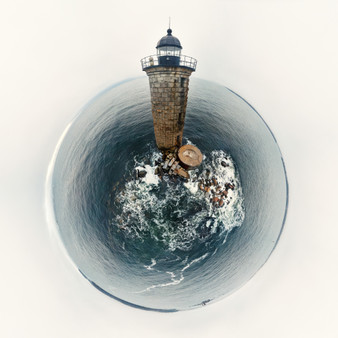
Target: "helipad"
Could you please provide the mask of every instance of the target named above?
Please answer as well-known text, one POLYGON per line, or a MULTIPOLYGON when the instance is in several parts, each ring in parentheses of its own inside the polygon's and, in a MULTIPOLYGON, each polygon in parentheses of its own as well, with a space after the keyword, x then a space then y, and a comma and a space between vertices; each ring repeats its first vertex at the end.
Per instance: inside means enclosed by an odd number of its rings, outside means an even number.
POLYGON ((190 145, 189 144, 183 146, 179 148, 178 155, 179 159, 183 165, 189 168, 197 167, 198 166, 202 163, 203 157, 202 153, 201 152, 196 146, 190 145))

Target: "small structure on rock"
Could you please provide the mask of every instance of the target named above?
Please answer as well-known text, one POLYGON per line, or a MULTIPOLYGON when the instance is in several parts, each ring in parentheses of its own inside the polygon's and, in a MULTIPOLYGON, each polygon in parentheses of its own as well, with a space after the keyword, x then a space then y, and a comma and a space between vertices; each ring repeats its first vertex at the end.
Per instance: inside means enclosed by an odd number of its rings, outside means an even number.
POLYGON ((188 144, 179 148, 178 153, 178 157, 181 162, 183 167, 186 169, 192 169, 197 167, 202 163, 203 157, 202 153, 201 152, 197 147, 190 144, 188 144))

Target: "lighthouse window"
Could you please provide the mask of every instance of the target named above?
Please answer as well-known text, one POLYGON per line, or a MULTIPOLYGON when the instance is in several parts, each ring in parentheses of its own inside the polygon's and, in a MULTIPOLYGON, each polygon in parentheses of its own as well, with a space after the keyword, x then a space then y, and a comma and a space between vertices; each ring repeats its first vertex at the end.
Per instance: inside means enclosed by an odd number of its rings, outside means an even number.
POLYGON ((158 55, 163 56, 169 55, 170 56, 180 56, 180 52, 181 52, 179 48, 171 46, 164 46, 166 47, 162 47, 158 48, 158 55))

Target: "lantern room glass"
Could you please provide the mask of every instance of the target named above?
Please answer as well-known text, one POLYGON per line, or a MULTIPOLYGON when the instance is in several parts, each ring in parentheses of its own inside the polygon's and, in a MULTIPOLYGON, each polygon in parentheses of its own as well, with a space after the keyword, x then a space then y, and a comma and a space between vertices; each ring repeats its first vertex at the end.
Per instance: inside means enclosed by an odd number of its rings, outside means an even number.
POLYGON ((171 46, 164 46, 162 47, 158 47, 157 50, 157 55, 160 56, 175 56, 180 57, 181 53, 181 49, 177 47, 171 46))

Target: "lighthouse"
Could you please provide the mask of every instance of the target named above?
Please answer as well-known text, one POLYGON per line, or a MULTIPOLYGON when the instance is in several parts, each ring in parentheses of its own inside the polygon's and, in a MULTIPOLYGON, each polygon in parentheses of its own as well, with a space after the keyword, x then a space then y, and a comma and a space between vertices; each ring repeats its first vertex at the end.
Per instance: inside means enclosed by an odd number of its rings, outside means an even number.
POLYGON ((148 75, 150 87, 154 130, 157 147, 162 151, 174 151, 181 147, 182 141, 188 96, 189 82, 189 77, 196 69, 197 60, 189 56, 181 55, 182 46, 179 39, 172 35, 172 30, 169 28, 166 35, 159 40, 156 47, 157 51, 156 55, 147 56, 141 60, 142 68, 148 75))

